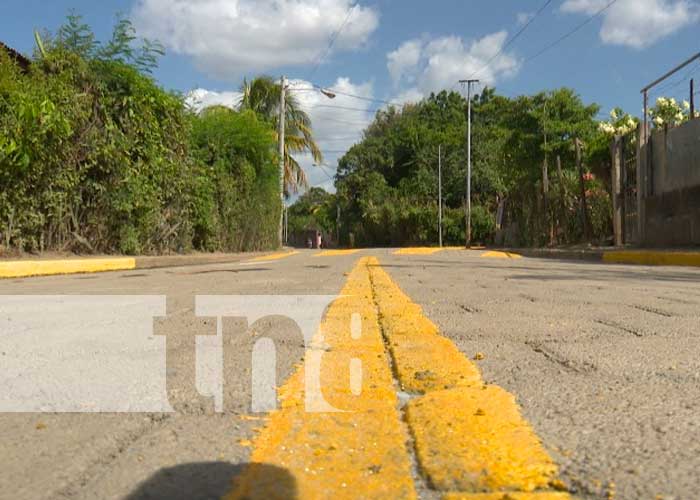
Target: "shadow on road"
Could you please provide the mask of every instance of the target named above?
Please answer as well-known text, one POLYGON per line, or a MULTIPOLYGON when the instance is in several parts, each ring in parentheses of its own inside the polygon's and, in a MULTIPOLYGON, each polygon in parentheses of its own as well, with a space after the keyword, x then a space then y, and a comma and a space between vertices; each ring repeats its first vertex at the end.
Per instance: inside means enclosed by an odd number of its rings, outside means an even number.
POLYGON ((297 499, 297 489, 295 479, 287 470, 275 466, 264 464, 235 464, 223 462, 202 462, 184 464, 160 470, 150 478, 138 486, 136 490, 126 497, 126 500, 217 500, 232 491, 235 479, 249 468, 260 494, 251 496, 251 500, 284 499, 297 499))

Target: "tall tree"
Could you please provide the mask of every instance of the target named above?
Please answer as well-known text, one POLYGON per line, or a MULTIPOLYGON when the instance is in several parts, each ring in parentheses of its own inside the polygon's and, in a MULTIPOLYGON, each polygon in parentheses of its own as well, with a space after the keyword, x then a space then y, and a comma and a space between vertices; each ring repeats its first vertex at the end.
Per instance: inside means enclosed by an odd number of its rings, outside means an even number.
MULTIPOLYGON (((310 153, 316 163, 322 163, 323 156, 313 136, 311 120, 307 113, 301 109, 298 99, 292 94, 288 93, 286 98, 285 121, 286 125, 285 136, 285 190, 288 194, 298 192, 299 187, 306 188, 309 184, 305 173, 293 155, 303 153, 310 153)), ((243 95, 240 102, 240 108, 252 110, 278 130, 279 120, 279 106, 281 94, 281 85, 269 76, 261 76, 249 81, 245 80, 241 89, 243 95)))

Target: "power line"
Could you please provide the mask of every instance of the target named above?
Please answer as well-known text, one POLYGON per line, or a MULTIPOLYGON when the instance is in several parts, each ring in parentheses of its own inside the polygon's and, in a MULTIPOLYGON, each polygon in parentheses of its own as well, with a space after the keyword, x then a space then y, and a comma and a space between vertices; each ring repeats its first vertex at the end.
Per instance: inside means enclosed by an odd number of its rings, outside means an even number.
POLYGON ((514 43, 552 2, 554 0, 547 0, 540 8, 519 31, 504 44, 501 48, 484 66, 469 77, 469 79, 473 79, 490 66, 492 62, 493 62, 503 54, 508 47, 514 43))
POLYGON ((578 25, 573 29, 542 49, 534 55, 527 58, 523 63, 524 64, 533 60, 553 48, 579 31, 614 5, 619 0, 612 0, 605 6, 599 10, 594 14, 578 25))
POLYGON ((378 111, 382 109, 381 107, 372 109, 357 108, 340 106, 332 105, 316 105, 311 107, 311 109, 325 108, 334 109, 338 109, 351 111, 355 111, 369 113, 378 111))
POLYGON ((326 87, 321 86, 316 84, 311 84, 315 86, 308 88, 295 88, 291 90, 298 91, 305 91, 320 90, 336 94, 353 98, 370 102, 375 102, 395 106, 402 106, 402 103, 395 101, 391 101, 369 97, 350 93, 332 88, 326 87))
POLYGON ((358 2, 351 5, 343 22, 340 26, 332 35, 330 39, 327 47, 325 51, 320 53, 314 66, 307 79, 309 82, 317 71, 322 63, 328 56, 339 36, 347 24, 354 10, 357 6, 358 2))
POLYGON ((357 126, 364 126, 366 127, 370 125, 369 121, 365 122, 361 122, 357 121, 357 122, 341 120, 336 119, 334 118, 324 117, 319 120, 320 121, 327 121, 346 125, 357 126))
POLYGON ((700 61, 686 73, 686 74, 678 80, 668 83, 655 90, 653 94, 657 95, 662 92, 664 92, 668 90, 677 88, 680 85, 689 80, 690 76, 697 72, 700 67, 700 61))
POLYGON ((402 104, 394 101, 390 101, 379 99, 362 96, 357 95, 341 91, 329 87, 329 91, 336 94, 367 101, 372 102, 376 102, 394 106, 402 106, 402 104))

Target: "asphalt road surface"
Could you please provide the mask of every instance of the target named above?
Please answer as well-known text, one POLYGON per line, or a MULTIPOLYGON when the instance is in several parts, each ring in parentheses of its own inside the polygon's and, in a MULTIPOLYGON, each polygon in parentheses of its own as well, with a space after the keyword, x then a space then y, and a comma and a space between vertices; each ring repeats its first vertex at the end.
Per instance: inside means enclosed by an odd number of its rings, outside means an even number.
MULTIPOLYGON (((533 259, 513 259, 506 255, 483 256, 484 251, 449 251, 395 255, 393 250, 367 250, 352 254, 318 256, 318 251, 305 251, 272 259, 192 267, 0 281, 0 296, 166 296, 168 319, 156 322, 155 331, 167 337, 168 400, 175 411, 142 413, 0 413, 0 499, 217 498, 231 492, 232 479, 242 474, 259 445, 255 440, 266 420, 251 410, 251 352, 246 337, 224 337, 234 348, 225 348, 223 402, 222 410, 190 388, 197 372, 192 332, 215 336, 217 321, 195 316, 195 296, 274 296, 340 295, 362 257, 378 257, 378 265, 460 351, 477 365, 486 384, 500 387, 515 397, 524 416, 559 469, 557 486, 577 498, 664 499, 697 499, 700 471, 700 269, 664 267, 653 268, 533 259)), ((273 336, 277 341, 277 379, 280 386, 293 375, 306 350, 298 329, 290 322, 274 318, 256 323, 252 337, 273 336)), ((82 321, 69 309, 62 315, 37 309, 34 320, 46 328, 70 328, 71 338, 80 338, 82 321)), ((415 489, 419 497, 434 498, 436 479, 426 481, 412 456, 415 489)), ((0 330, 0 381, 3 361, 17 354, 3 349, 8 337, 0 330)), ((268 476, 294 483, 296 476, 278 471, 268 476)), ((369 283, 376 284, 378 278, 370 271, 369 283)), ((385 464, 376 464, 371 473, 378 473, 385 464)), ((61 352, 60 341, 51 350, 61 352)))

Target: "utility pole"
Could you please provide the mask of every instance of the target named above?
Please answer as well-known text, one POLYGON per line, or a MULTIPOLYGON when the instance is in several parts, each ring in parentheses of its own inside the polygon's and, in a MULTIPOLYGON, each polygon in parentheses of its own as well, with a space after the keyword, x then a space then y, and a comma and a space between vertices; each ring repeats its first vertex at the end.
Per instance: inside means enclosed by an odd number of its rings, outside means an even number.
POLYGON ((695 118, 695 102, 694 98, 695 94, 694 87, 694 79, 690 79, 690 102, 689 100, 690 107, 690 118, 691 120, 695 118))
POLYGON ((543 124, 544 146, 544 159, 542 167, 542 183, 543 205, 544 218, 545 238, 548 231, 549 233, 549 245, 553 244, 553 229, 550 225, 549 220, 549 202, 548 204, 549 186, 548 159, 548 147, 547 124, 547 103, 546 98, 543 107, 543 124))
POLYGON ((281 248, 284 245, 283 236, 285 201, 284 185, 285 175, 285 145, 286 91, 286 80, 285 76, 282 76, 280 82, 281 91, 280 96, 279 125, 279 131, 278 135, 279 145, 280 190, 281 208, 279 223, 279 242, 281 248))
POLYGON ((338 201, 337 208, 337 219, 336 223, 337 227, 337 239, 336 246, 340 248, 341 227, 341 208, 339 203, 338 201))
POLYGON ((471 207, 471 174, 472 170, 471 159, 471 92, 472 84, 480 82, 476 79, 470 79, 468 80, 460 80, 459 83, 467 85, 467 99, 468 103, 467 110, 467 120, 468 124, 467 129, 467 183, 466 210, 466 247, 468 250, 471 246, 472 238, 472 231, 471 216, 472 212, 471 207))
POLYGON ((439 247, 442 248, 443 246, 443 210, 442 187, 442 148, 439 144, 438 173, 439 195, 439 216, 438 214, 439 222, 439 247))

